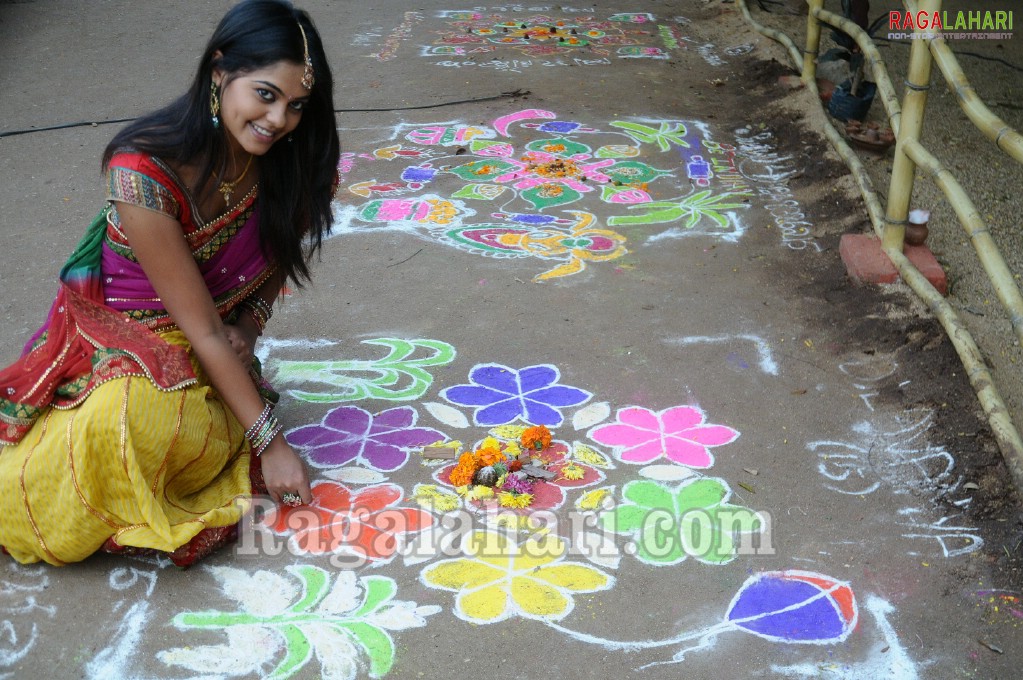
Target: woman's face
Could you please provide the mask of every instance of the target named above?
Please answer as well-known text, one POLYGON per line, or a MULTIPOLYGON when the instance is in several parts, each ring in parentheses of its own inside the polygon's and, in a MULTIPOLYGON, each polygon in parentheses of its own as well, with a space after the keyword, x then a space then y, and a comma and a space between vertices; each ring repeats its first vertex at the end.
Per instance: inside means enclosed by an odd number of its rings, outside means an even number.
POLYGON ((224 72, 215 69, 213 79, 220 87, 221 112, 220 117, 232 149, 236 154, 241 150, 258 156, 266 153, 274 143, 287 136, 299 123, 310 92, 301 85, 304 70, 304 66, 288 61, 280 61, 270 66, 227 79, 224 72))

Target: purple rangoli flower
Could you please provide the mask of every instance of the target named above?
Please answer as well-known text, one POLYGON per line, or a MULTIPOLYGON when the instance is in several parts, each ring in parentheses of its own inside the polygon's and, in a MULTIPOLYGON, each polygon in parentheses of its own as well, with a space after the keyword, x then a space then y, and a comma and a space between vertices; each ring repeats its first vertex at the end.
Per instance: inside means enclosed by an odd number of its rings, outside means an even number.
POLYGON ((319 424, 300 427, 286 433, 289 443, 304 450, 313 465, 323 468, 338 467, 354 461, 379 471, 393 471, 403 466, 409 458, 408 448, 423 446, 447 438, 444 434, 431 428, 414 427, 418 417, 416 410, 410 406, 392 408, 373 415, 359 407, 347 405, 330 410, 319 424))
POLYGON ((657 412, 640 407, 623 408, 616 413, 616 423, 597 426, 589 431, 588 435, 593 441, 615 448, 615 455, 624 463, 647 464, 663 456, 675 463, 695 468, 708 468, 713 465, 714 459, 708 448, 730 443, 739 436, 739 432, 727 426, 705 423, 705 415, 699 408, 692 406, 677 406, 657 412))
POLYGON ((442 391, 441 397, 458 405, 475 407, 474 420, 477 426, 493 426, 507 424, 519 419, 533 425, 558 426, 564 421, 560 409, 579 405, 589 400, 593 394, 580 389, 556 384, 560 378, 560 371, 554 365, 535 365, 516 370, 499 364, 483 364, 473 368, 469 376, 471 384, 453 386, 442 391))

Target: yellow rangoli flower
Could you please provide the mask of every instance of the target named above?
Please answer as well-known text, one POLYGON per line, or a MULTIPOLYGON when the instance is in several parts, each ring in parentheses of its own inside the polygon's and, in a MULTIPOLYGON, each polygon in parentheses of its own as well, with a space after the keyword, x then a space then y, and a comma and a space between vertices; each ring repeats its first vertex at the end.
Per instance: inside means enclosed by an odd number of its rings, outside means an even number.
POLYGON ((564 558, 567 551, 564 541, 556 536, 532 537, 521 544, 515 544, 502 534, 478 530, 468 537, 463 547, 466 557, 445 560, 427 567, 421 574, 422 582, 427 586, 457 593, 454 612, 459 618, 476 623, 493 623, 515 616, 546 621, 559 621, 574 609, 573 594, 595 592, 610 588, 614 583, 614 577, 586 564, 566 562, 564 558))

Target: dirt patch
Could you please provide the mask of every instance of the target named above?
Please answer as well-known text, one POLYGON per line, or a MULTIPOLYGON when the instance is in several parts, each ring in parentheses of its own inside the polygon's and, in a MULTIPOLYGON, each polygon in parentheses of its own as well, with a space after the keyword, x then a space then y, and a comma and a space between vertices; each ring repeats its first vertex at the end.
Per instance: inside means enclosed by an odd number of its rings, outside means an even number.
MULTIPOLYGON (((934 423, 928 431, 928 444, 945 449, 955 457, 956 465, 952 477, 954 488, 928 490, 927 496, 941 516, 955 517, 958 524, 977 528, 986 541, 981 550, 998 587, 1019 588, 1023 580, 1023 517, 1020 500, 986 418, 951 341, 938 321, 931 317, 909 289, 900 285, 888 287, 856 286, 848 277, 839 257, 829 257, 790 263, 792 280, 812 281, 801 285, 797 290, 807 301, 817 300, 831 310, 830 316, 803 319, 809 327, 816 327, 836 349, 893 355, 899 363, 899 371, 882 384, 876 404, 909 410, 920 406, 934 413, 934 423), (968 506, 955 505, 969 498, 968 506), (813 269, 807 280, 807 268, 813 269)), ((862 206, 840 203, 827 211, 837 218, 842 213, 862 214, 862 206)), ((832 233, 818 239, 836 252, 840 234, 832 233)), ((817 207, 830 207, 823 200, 817 207)))
MULTIPOLYGON (((837 253, 841 234, 869 231, 870 223, 844 163, 837 158, 826 139, 808 124, 804 113, 807 102, 796 100, 804 90, 787 90, 777 79, 796 73, 776 60, 749 59, 743 64, 744 88, 726 82, 719 87, 735 89, 734 95, 748 104, 729 122, 749 124, 748 111, 756 111, 761 125, 772 132, 778 153, 792 158, 792 165, 802 171, 789 179, 789 187, 799 194, 806 212, 818 226, 814 235, 825 256, 813 258, 778 257, 772 274, 802 282, 795 291, 814 307, 816 302, 830 310, 830 314, 810 316, 802 321, 817 332, 834 352, 893 355, 899 363, 899 371, 882 384, 876 404, 898 409, 927 408, 935 417, 927 435, 929 445, 946 449, 957 461, 948 488, 918 489, 919 496, 926 496, 938 516, 955 517, 958 525, 974 527, 986 540, 980 552, 997 587, 1018 588, 1023 584, 1023 517, 1020 500, 982 409, 953 346, 941 325, 927 311, 908 288, 900 285, 886 287, 856 286, 849 278, 837 253), (820 180, 833 180, 833 191, 822 195, 820 180)), ((953 582, 969 580, 974 569, 967 566, 952 572, 953 582)))

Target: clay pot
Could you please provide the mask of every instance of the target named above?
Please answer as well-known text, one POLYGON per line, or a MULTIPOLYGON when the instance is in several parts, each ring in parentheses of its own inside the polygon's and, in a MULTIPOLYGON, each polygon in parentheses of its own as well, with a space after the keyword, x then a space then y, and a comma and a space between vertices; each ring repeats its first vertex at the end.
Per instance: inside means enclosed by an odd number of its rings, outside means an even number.
POLYGON ((906 226, 904 240, 905 244, 910 245, 919 246, 924 244, 929 234, 927 223, 921 224, 908 223, 906 226))
POLYGON ((847 137, 853 145, 863 149, 882 153, 895 143, 895 137, 890 128, 882 127, 879 123, 871 121, 866 123, 856 120, 850 120, 845 123, 847 137))
POLYGON ((919 246, 924 244, 929 234, 928 223, 930 213, 926 210, 914 210, 909 213, 908 222, 905 229, 904 242, 909 245, 919 246))

